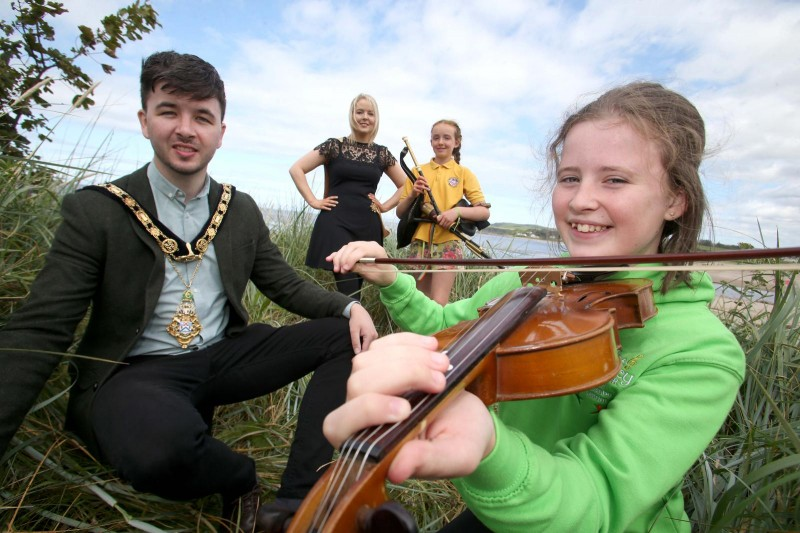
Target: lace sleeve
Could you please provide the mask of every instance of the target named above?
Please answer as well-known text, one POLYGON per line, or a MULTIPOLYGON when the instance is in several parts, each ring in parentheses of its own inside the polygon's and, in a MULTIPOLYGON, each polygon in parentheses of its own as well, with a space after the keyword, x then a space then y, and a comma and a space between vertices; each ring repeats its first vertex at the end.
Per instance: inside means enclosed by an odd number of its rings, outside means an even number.
POLYGON ((314 150, 318 151, 325 159, 326 163, 340 154, 341 150, 341 140, 334 138, 330 138, 325 141, 314 148, 314 150))
POLYGON ((380 167, 384 170, 393 165, 397 163, 396 159, 391 153, 387 147, 379 145, 378 152, 378 162, 380 167))

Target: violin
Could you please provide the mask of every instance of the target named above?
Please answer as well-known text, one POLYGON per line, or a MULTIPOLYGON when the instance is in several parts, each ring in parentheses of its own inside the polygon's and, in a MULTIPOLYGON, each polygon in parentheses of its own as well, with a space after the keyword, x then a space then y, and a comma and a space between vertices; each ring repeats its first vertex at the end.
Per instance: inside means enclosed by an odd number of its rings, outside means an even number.
POLYGON ((339 457, 312 489, 290 523, 289 533, 415 532, 418 528, 412 516, 396 502, 388 501, 385 483, 388 468, 401 446, 424 431, 428 420, 465 388, 480 398, 487 406, 498 402, 572 394, 602 385, 615 377, 620 369, 618 330, 631 327, 644 327, 644 322, 656 314, 651 281, 638 279, 616 281, 578 283, 560 286, 526 286, 511 292, 480 311, 477 319, 461 323, 436 334, 440 349, 448 354, 452 365, 446 375, 446 388, 436 395, 413 391, 405 395, 412 407, 411 415, 404 421, 367 428, 350 437, 341 447, 339 457))

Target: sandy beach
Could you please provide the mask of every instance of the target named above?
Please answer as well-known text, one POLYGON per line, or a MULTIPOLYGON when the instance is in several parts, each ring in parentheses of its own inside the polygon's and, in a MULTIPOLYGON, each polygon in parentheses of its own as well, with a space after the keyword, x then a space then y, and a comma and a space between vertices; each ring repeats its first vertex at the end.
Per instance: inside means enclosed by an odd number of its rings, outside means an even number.
MULTIPOLYGON (((747 270, 743 267, 741 267, 728 270, 711 270, 707 272, 715 283, 725 283, 741 287, 752 280, 753 272, 747 270)), ((765 271, 765 276, 767 280, 772 279, 773 276, 772 271, 765 271)), ((794 283, 795 287, 800 288, 800 277, 796 278, 794 283)))
MULTIPOLYGON (((711 305, 712 310, 719 314, 735 312, 739 309, 749 307, 747 314, 752 317, 761 316, 764 312, 768 312, 772 309, 772 304, 768 302, 741 301, 740 299, 723 295, 717 297, 711 305)), ((753 273, 740 269, 730 270, 713 270, 708 272, 713 281, 717 284, 728 284, 738 288, 741 288, 752 281, 753 273)), ((771 273, 767 272, 764 278, 775 281, 771 273)), ((796 278, 794 284, 800 290, 800 279, 796 278)), ((765 290, 770 290, 770 287, 765 287, 765 290)))

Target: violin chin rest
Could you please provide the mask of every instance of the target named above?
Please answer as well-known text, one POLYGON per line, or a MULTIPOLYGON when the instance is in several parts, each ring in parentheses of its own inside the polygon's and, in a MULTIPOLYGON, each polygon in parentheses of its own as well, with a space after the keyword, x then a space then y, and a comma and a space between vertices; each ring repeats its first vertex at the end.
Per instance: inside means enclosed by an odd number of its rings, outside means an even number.
POLYGON ((358 513, 359 533, 417 533, 418 529, 414 519, 407 510, 398 503, 393 501, 388 501, 374 508, 363 507, 358 513))

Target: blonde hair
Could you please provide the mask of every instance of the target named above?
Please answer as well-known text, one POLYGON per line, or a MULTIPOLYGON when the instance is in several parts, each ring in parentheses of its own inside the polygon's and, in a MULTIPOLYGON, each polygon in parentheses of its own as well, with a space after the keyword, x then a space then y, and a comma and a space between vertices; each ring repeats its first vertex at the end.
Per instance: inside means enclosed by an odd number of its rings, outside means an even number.
POLYGON ((357 103, 361 100, 365 100, 369 102, 373 108, 375 121, 373 130, 367 142, 373 142, 377 135, 379 127, 379 112, 377 103, 374 97, 368 94, 360 93, 351 102, 349 112, 349 121, 351 132, 348 137, 351 141, 355 141, 355 133, 357 126, 354 115, 357 103))

